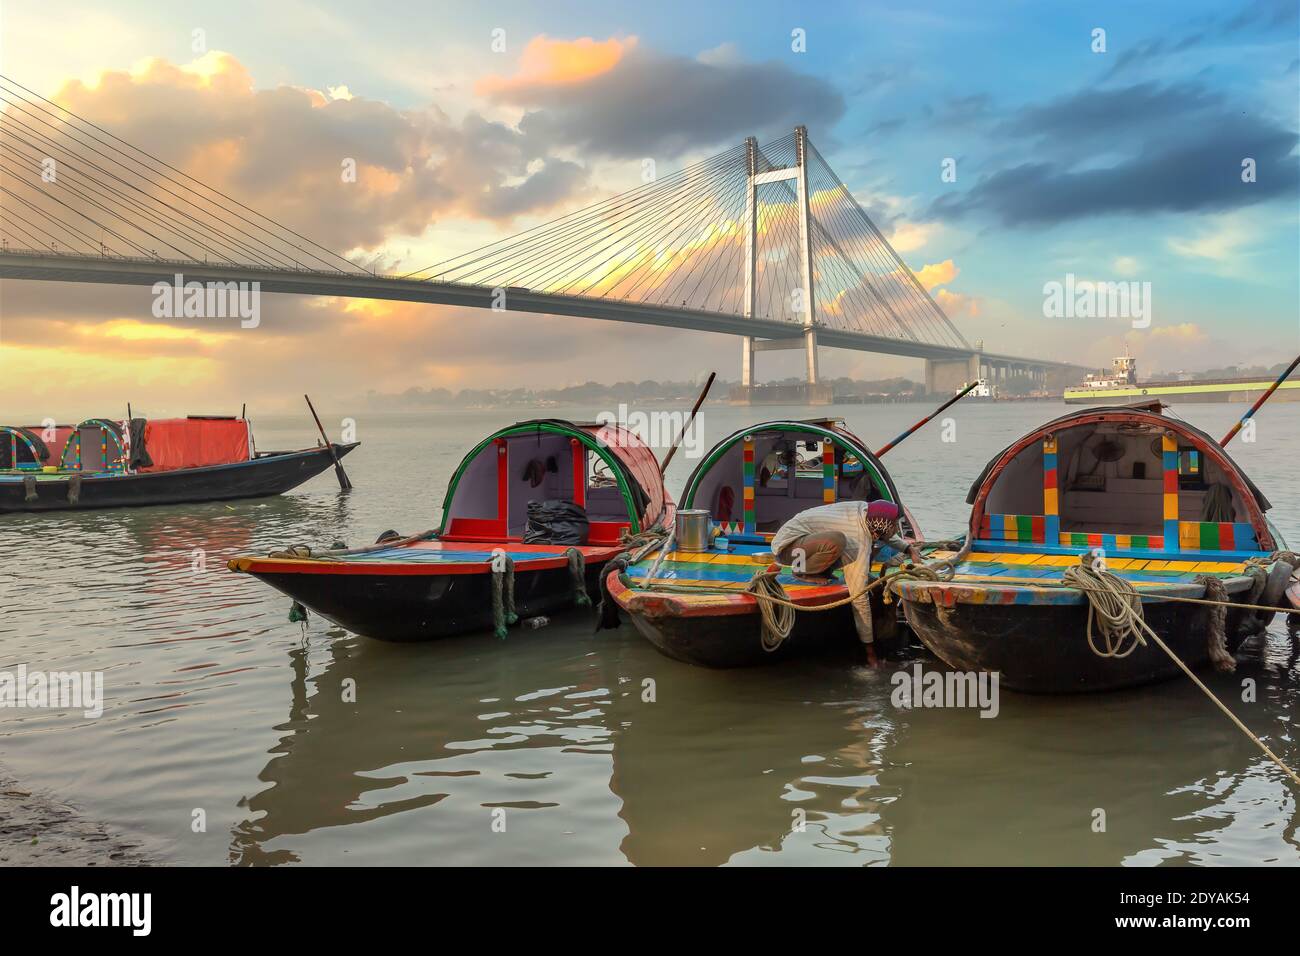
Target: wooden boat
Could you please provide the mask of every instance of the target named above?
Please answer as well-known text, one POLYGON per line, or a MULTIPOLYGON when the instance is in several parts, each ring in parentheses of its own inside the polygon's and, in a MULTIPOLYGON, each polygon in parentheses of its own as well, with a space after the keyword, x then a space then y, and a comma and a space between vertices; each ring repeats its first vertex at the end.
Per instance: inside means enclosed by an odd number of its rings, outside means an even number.
MULTIPOLYGON (((604 583, 610 596, 655 647, 672 658, 709 667, 735 667, 759 664, 833 647, 849 650, 860 647, 849 605, 826 612, 798 613, 793 633, 774 652, 765 650, 760 639, 760 616, 756 598, 744 592, 752 577, 771 561, 770 541, 783 522, 808 508, 851 498, 902 503, 891 476, 861 441, 837 421, 770 421, 736 432, 721 441, 706 455, 689 480, 678 508, 707 508, 719 533, 710 552, 671 551, 665 555, 649 554, 625 568, 612 568, 604 583), (792 483, 787 476, 792 467, 797 477, 792 483)), ((804 583, 787 571, 778 578, 791 601, 810 606, 834 602, 848 595, 842 571, 836 571, 831 584, 804 583)), ((895 626, 894 610, 873 603, 874 632, 880 641, 889 638, 895 626)), ((905 540, 919 540, 920 532, 904 508, 900 531, 905 540)), ((880 557, 888 558, 894 552, 882 546, 880 557)))
MULTIPOLYGON (((279 552, 267 557, 240 557, 228 562, 229 570, 253 575, 345 629, 391 642, 428 640, 466 632, 504 627, 493 607, 494 577, 508 575, 513 579, 515 615, 522 620, 572 605, 598 584, 603 564, 625 548, 624 535, 637 535, 672 519, 673 503, 665 491, 653 453, 635 434, 618 425, 539 420, 514 424, 483 439, 462 460, 447 489, 439 529, 407 537, 385 535, 372 547, 305 554, 279 552), (587 517, 587 531, 575 543, 528 540, 529 502, 559 502, 579 507, 587 517)), ((508 581, 495 582, 508 591, 508 581)))
POLYGON ((357 446, 353 443, 281 452, 257 452, 250 423, 242 417, 193 416, 183 419, 91 419, 74 426, 0 427, 0 513, 172 504, 266 496, 283 493, 318 475, 357 446))
MULTIPOLYGON (((1056 419, 1022 437, 991 460, 970 490, 969 550, 950 581, 901 580, 896 584, 908 623, 931 651, 956 670, 1000 672, 1002 685, 1016 690, 1049 693, 1102 690, 1142 684, 1175 676, 1178 667, 1151 640, 1125 657, 1101 657, 1089 645, 1087 594, 1061 584, 1064 571, 1099 550, 1108 570, 1131 582, 1140 593, 1146 622, 1190 667, 1208 661, 1210 606, 1167 599, 1206 596, 1205 575, 1219 579, 1231 601, 1278 606, 1290 571, 1286 565, 1269 567, 1263 593, 1246 562, 1268 558, 1282 544, 1264 515, 1270 503, 1210 435, 1162 412, 1160 403, 1139 406, 1092 408, 1056 419)), ((1229 650, 1273 616, 1240 609, 1227 611, 1225 635, 1229 650)))

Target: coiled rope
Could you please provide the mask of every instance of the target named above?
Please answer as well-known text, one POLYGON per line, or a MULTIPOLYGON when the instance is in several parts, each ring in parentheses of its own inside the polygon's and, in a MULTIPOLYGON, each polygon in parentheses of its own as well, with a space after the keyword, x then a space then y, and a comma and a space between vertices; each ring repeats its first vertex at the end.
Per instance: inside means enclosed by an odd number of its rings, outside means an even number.
MULTIPOLYGON (((1222 702, 1165 643, 1143 618, 1140 599, 1132 584, 1112 573, 1087 564, 1066 569, 1062 579, 1087 595, 1089 602, 1088 633, 1089 645, 1098 656, 1121 658, 1131 654, 1138 644, 1145 644, 1145 638, 1150 638, 1239 729, 1296 784, 1300 786, 1300 776, 1289 767, 1222 702), (1104 654, 1096 645, 1093 635, 1094 619, 1102 632, 1108 652, 1104 654)), ((1223 604, 1228 603, 1212 599, 1203 603, 1223 604)), ((1219 607, 1220 612, 1226 615, 1226 607, 1219 607)))

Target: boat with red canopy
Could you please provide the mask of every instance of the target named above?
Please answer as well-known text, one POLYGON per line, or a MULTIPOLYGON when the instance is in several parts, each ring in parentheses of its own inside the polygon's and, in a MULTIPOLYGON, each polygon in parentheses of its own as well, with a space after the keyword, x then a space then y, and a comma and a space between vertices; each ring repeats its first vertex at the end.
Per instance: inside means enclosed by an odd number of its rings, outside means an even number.
POLYGON ((298 450, 266 452, 256 450, 250 421, 232 416, 192 416, 172 419, 89 419, 77 425, 0 426, 0 513, 169 504, 256 497, 283 493, 319 474, 356 447, 356 442, 298 450))
POLYGON ((302 547, 258 557, 240 557, 228 562, 231 571, 250 574, 293 598, 295 602, 356 633, 390 641, 415 641, 492 628, 502 637, 512 622, 589 601, 605 563, 626 548, 628 539, 664 527, 675 511, 651 449, 630 431, 617 424, 535 420, 509 426, 486 437, 467 454, 454 473, 445 496, 440 527, 407 538, 388 531, 371 547, 314 552, 302 547))
POLYGON ((958 670, 999 672, 1004 686, 1028 692, 1076 692, 1132 686, 1175 676, 1178 666, 1152 641, 1105 646, 1088 596, 1094 581, 1070 570, 1083 566, 1109 571, 1137 589, 1145 622, 1190 667, 1212 660, 1226 670, 1232 667, 1231 653, 1243 639, 1261 630, 1274 614, 1230 605, 1279 606, 1292 571, 1279 536, 1265 516, 1269 502, 1211 435, 1163 412, 1159 402, 1137 406, 1093 408, 1059 418, 1031 431, 994 457, 971 487, 967 501, 972 505, 966 545, 961 552, 933 551, 927 557, 957 563, 951 580, 898 579, 891 587, 900 595, 908 622, 929 650, 958 670), (1227 601, 1227 609, 1193 601, 1227 601))

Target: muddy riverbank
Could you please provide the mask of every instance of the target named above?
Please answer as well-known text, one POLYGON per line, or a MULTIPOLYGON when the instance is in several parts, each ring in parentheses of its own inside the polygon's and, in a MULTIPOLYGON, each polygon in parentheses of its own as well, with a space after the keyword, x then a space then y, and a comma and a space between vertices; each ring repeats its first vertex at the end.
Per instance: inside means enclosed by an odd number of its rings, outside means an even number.
POLYGON ((0 767, 0 866, 125 866, 146 865, 152 862, 141 850, 139 843, 104 825, 87 819, 75 808, 22 784, 0 767))

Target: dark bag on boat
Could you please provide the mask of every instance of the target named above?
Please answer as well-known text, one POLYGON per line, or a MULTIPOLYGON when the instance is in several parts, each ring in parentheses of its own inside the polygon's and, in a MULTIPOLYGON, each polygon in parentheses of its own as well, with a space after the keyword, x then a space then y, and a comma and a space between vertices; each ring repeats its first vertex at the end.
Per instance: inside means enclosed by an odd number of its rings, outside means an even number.
POLYGON ((589 535, 589 521, 585 509, 573 502, 560 500, 534 501, 527 503, 527 523, 522 537, 523 543, 577 545, 586 543, 589 535))

